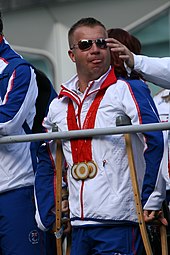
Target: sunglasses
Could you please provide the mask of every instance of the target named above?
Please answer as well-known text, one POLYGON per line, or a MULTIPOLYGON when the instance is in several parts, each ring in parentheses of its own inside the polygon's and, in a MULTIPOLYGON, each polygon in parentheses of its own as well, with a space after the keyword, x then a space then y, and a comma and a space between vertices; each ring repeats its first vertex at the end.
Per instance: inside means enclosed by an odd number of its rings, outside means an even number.
POLYGON ((90 49, 92 46, 94 42, 98 48, 102 49, 106 49, 107 47, 107 45, 105 39, 97 39, 95 40, 81 40, 77 43, 79 44, 75 44, 71 47, 71 51, 74 48, 78 47, 81 51, 85 51, 90 49))

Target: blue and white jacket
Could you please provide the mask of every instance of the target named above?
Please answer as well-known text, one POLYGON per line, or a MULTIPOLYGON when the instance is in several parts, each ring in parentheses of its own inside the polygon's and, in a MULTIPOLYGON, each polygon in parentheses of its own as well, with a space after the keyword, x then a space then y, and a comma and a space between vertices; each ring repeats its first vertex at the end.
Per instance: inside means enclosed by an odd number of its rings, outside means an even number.
MULTIPOLYGON (((96 162, 98 169, 97 175, 92 179, 80 180, 76 180, 72 177, 71 170, 73 163, 73 158, 71 148, 71 144, 69 140, 62 141, 64 155, 68 166, 67 175, 69 194, 70 217, 72 226, 80 226, 97 224, 124 223, 134 223, 138 222, 135 206, 124 136, 121 134, 116 135, 108 135, 93 137, 91 145, 92 147, 92 159, 96 162)), ((159 117, 148 88, 144 82, 139 80, 129 80, 119 79, 115 81, 107 77, 115 76, 113 70, 109 69, 104 75, 97 80, 90 82, 86 90, 82 95, 77 87, 78 77, 75 76, 62 86, 61 92, 58 98, 52 101, 47 118, 44 121, 44 125, 50 133, 52 130, 53 126, 57 125, 59 131, 68 131, 68 103, 70 99, 73 103, 76 115, 77 121, 81 127, 84 122, 89 108, 92 104, 96 93, 101 90, 105 82, 108 86, 98 108, 94 125, 94 128, 107 128, 116 126, 116 118, 121 115, 128 115, 133 125, 159 122, 159 117)), ((164 143, 162 131, 147 132, 134 134, 132 136, 132 143, 137 175, 143 208, 147 210, 159 210, 165 197, 165 181, 162 176, 161 167, 164 151, 164 143)), ((36 212, 36 219, 39 227, 44 230, 48 229, 55 219, 55 216, 52 211, 55 205, 55 172, 54 168, 55 156, 55 145, 53 141, 42 145, 40 152, 40 159, 35 180, 36 212)))
MULTIPOLYGON (((14 71, 6 87, 0 86, 0 136, 15 135, 24 135, 25 132, 22 126, 26 119, 26 121, 30 128, 32 127, 33 121, 35 114, 35 102, 37 97, 38 91, 35 74, 33 69, 26 65, 19 65, 14 71)), ((30 152, 30 142, 20 143, 0 144, 0 193, 30 185, 34 185, 34 174, 30 152)), ((2 35, 0 37, 0 75, 9 63, 15 59, 21 58, 10 46, 2 35)), ((2 85, 2 81, 0 79, 0 85, 2 85)))

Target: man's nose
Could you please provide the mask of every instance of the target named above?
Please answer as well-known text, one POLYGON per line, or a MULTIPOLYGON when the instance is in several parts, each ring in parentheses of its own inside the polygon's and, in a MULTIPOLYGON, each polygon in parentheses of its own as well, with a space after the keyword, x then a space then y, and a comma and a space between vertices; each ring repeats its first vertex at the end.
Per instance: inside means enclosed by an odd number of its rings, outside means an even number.
POLYGON ((99 46, 98 48, 95 42, 92 44, 91 51, 94 52, 99 52, 100 51, 99 46))

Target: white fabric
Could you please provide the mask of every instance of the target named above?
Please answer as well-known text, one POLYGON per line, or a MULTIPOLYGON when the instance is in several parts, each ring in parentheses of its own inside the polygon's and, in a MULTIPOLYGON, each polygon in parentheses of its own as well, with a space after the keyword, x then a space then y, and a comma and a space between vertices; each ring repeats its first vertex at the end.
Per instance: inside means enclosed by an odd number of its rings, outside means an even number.
POLYGON ((161 87, 168 89, 170 89, 170 57, 158 58, 154 57, 150 57, 139 55, 132 54, 134 55, 134 68, 135 70, 140 72, 146 80, 152 82, 161 87))

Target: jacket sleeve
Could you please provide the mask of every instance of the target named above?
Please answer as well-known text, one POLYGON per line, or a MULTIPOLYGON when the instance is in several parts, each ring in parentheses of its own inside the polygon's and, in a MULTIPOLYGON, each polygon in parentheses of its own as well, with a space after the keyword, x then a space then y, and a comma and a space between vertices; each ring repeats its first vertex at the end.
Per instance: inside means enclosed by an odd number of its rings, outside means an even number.
MULTIPOLYGON (((52 228, 55 221, 55 208, 56 202, 55 204, 56 190, 57 189, 56 182, 56 171, 55 164, 57 155, 56 154, 56 148, 57 144, 56 144, 55 140, 52 141, 43 143, 40 147, 38 153, 38 163, 35 176, 35 180, 34 191, 36 207, 36 213, 35 217, 39 228, 44 231, 45 231, 52 228)), ((64 179, 64 170, 63 172, 62 187, 63 189, 67 188, 66 182, 64 179)), ((62 166, 62 171, 64 168, 64 158, 62 158, 63 165, 62 166)))
MULTIPOLYGON (((25 120, 29 114, 33 114, 32 120, 35 114, 35 104, 38 92, 35 73, 34 73, 33 69, 26 65, 19 65, 14 71, 12 75, 9 80, 4 98, 0 101, 0 135, 5 135, 18 134, 25 120)), ((1 87, 0 89, 0 96, 1 94, 1 87)))
MULTIPOLYGON (((40 147, 38 153, 38 163, 36 171, 35 180, 35 190, 36 212, 36 220, 39 228, 44 231, 52 228, 55 221, 55 198, 57 186, 56 185, 56 159, 57 155, 56 154, 57 144, 55 140, 52 140, 48 142, 44 142, 40 147)), ((44 119, 43 125, 46 129, 47 132, 52 132, 56 126, 54 123, 54 119, 51 117, 51 113, 53 110, 51 106, 51 102, 49 109, 48 115, 44 119)), ((62 183, 62 188, 66 188, 66 182, 63 176, 62 183)), ((62 169, 65 170, 65 164, 64 157, 62 157, 62 169)), ((56 98, 52 102, 56 103, 56 98)), ((66 173, 63 171, 62 175, 66 173)))
MULTIPOLYGON (((159 131, 147 131, 143 132, 145 148, 144 153, 145 165, 145 170, 142 188, 142 200, 143 208, 149 210, 158 210, 161 208, 163 200, 165 199, 165 181, 162 175, 162 164, 164 153, 164 143, 163 132, 158 130, 159 131)), ((134 80, 128 81, 125 94, 126 94, 125 99, 123 99, 124 108, 126 113, 131 119, 133 124, 141 124, 158 123, 160 122, 158 113, 152 98, 149 90, 146 84, 139 80, 134 80)))
POLYGON ((39 228, 44 231, 50 229, 52 226, 55 220, 54 207, 55 209, 55 163, 52 151, 54 152, 55 150, 55 145, 54 141, 50 141, 52 142, 46 142, 41 145, 39 149, 38 156, 38 161, 39 159, 38 165, 36 170, 35 181, 35 192, 36 211, 36 215, 35 217, 39 228))
POLYGON ((151 82, 161 87, 165 88, 170 89, 170 57, 158 58, 143 56, 134 54, 134 69, 142 74, 142 75, 146 80, 151 82))

